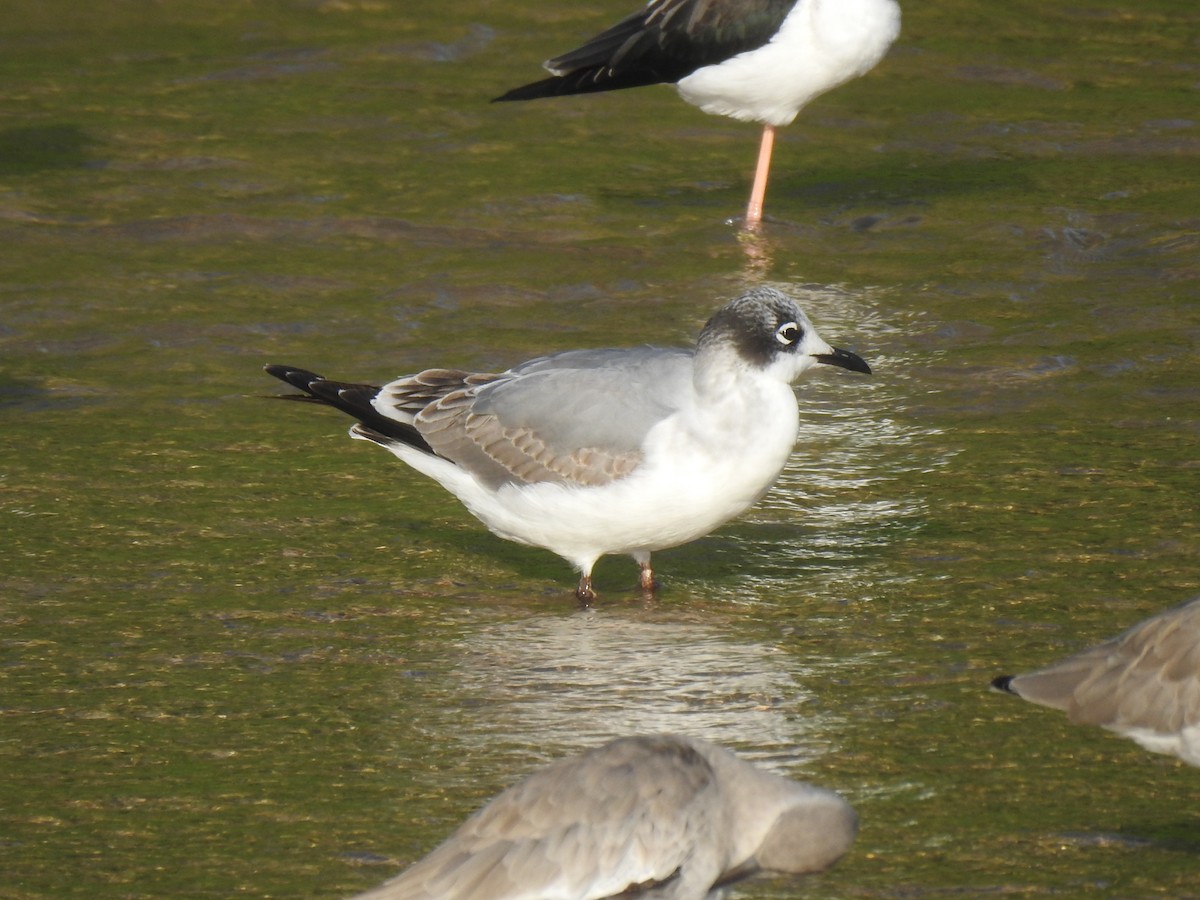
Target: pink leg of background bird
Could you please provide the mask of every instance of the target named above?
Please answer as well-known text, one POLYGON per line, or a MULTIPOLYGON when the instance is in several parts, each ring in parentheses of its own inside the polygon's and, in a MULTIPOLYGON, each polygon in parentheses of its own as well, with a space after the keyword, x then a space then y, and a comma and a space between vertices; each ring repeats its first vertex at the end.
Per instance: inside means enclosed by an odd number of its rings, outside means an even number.
POLYGON ((753 228, 760 224, 773 147, 775 128, 767 123, 764 127, 753 185, 745 220, 745 226, 753 228))

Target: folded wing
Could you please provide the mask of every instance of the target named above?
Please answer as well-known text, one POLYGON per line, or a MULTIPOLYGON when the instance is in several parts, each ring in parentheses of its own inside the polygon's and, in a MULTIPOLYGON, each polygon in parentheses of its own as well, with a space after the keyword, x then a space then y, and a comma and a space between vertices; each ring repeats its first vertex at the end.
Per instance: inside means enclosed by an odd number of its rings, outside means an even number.
POLYGON ((659 83, 674 83, 702 67, 717 64, 733 56, 763 46, 775 34, 797 0, 653 0, 647 6, 592 38, 580 47, 547 61, 544 66, 556 76, 515 89, 496 99, 503 101, 621 89, 659 83))
POLYGON ((667 735, 623 739, 578 758, 567 759, 540 771, 496 797, 431 854, 400 875, 361 897, 378 898, 481 900, 540 900, 545 897, 611 898, 672 884, 687 865, 711 866, 716 877, 717 862, 708 860, 713 820, 719 820, 720 794, 711 764, 686 743, 667 735))
POLYGON ((381 389, 372 405, 384 417, 410 421, 434 454, 453 461, 493 488, 505 483, 553 482, 568 485, 602 485, 630 474, 642 460, 642 446, 648 431, 691 399, 691 351, 647 348, 576 351, 538 358, 499 375, 474 375, 448 370, 434 370, 392 382, 381 389))

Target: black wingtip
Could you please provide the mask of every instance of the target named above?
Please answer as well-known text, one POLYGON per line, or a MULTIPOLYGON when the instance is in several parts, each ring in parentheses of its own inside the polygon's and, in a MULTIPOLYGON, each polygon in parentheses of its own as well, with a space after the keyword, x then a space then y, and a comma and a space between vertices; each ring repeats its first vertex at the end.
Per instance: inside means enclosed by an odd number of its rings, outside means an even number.
POLYGON ((296 367, 277 364, 267 364, 263 366, 263 370, 267 373, 282 380, 286 380, 289 373, 293 372, 302 371, 296 367))
POLYGON ((523 101, 622 90, 662 83, 674 83, 683 76, 665 75, 654 69, 637 68, 615 72, 602 66, 591 66, 574 70, 514 88, 495 98, 491 102, 523 101))
POLYGON ((263 367, 264 372, 285 382, 293 387, 311 394, 310 385, 315 382, 325 381, 323 376, 299 367, 275 364, 268 364, 263 367))
POLYGON ((264 365, 264 371, 304 393, 293 395, 282 395, 280 399, 307 401, 333 407, 355 418, 374 435, 382 436, 383 440, 375 442, 384 444, 398 441, 410 445, 424 452, 435 455, 430 445, 412 424, 388 418, 375 409, 372 400, 381 390, 379 386, 332 381, 306 369, 278 364, 264 365))
POLYGON ((572 92, 564 89, 564 79, 559 76, 556 76, 514 88, 494 98, 490 102, 501 102, 524 101, 553 97, 572 92))
POLYGON ((1012 688, 1011 684, 1016 676, 1010 675, 1004 675, 994 678, 991 682, 991 688, 995 691, 1017 695, 1017 691, 1012 688))

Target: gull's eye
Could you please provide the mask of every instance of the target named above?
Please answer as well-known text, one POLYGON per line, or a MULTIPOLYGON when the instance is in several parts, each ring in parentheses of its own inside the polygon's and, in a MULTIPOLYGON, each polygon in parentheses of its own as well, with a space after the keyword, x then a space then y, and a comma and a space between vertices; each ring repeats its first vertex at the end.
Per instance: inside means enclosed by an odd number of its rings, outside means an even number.
POLYGON ((803 335, 803 331, 796 322, 788 322, 779 326, 775 333, 775 337, 778 342, 785 346, 789 346, 800 340, 803 335))

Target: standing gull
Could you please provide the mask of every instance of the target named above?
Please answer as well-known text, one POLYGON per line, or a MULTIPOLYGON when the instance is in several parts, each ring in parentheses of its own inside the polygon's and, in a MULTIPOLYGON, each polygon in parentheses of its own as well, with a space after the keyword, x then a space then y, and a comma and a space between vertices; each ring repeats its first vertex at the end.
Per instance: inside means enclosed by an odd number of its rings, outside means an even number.
POLYGON ((819 363, 869 374, 870 368, 858 355, 827 345, 793 301, 775 289, 760 287, 730 302, 709 319, 693 349, 638 348, 571 351, 533 359, 497 375, 436 368, 400 378, 381 387, 334 382, 303 369, 269 364, 264 370, 306 393, 295 398, 325 403, 358 418, 350 436, 377 443, 451 492, 494 533, 503 538, 550 550, 573 564, 581 573, 576 595, 586 603, 595 597, 590 574, 600 555, 628 553, 639 563, 643 591, 655 589, 650 553, 700 538, 752 506, 774 483, 788 459, 797 435, 800 417, 791 384, 819 363))
POLYGON ((857 818, 852 808, 834 792, 764 772, 717 745, 682 736, 659 735, 623 738, 541 770, 494 798, 432 853, 395 878, 359 896, 356 900, 592 900, 630 896, 701 900, 713 890, 763 870, 800 875, 828 868, 850 849, 857 832, 857 818))
POLYGON ((661 83, 673 83, 684 100, 708 113, 762 123, 764 128, 745 225, 756 228, 761 219, 776 127, 789 125, 803 107, 816 97, 872 69, 900 33, 900 9, 895 0, 652 0, 644 7, 577 48, 543 63, 553 77, 510 90, 495 100, 508 101, 621 89, 661 83))
POLYGON ((1102 726, 1131 739, 1150 751, 1174 755, 1193 766, 1200 766, 1200 599, 1196 599, 1143 621, 1110 640, 1034 673, 994 678, 992 686, 1038 704, 1065 711, 1073 722, 1102 726))

